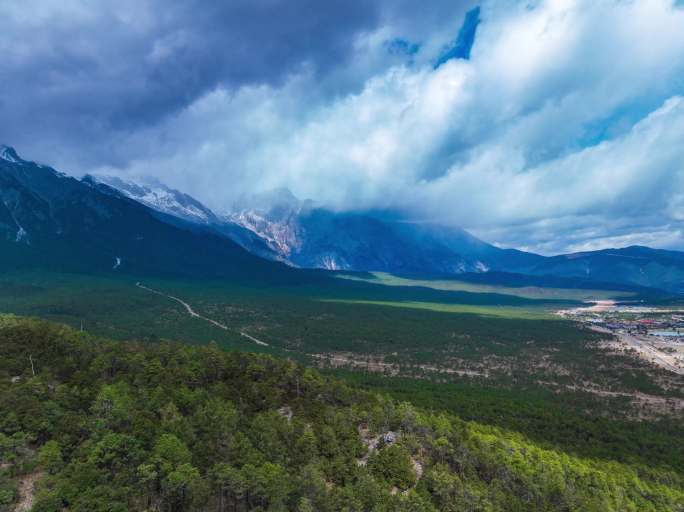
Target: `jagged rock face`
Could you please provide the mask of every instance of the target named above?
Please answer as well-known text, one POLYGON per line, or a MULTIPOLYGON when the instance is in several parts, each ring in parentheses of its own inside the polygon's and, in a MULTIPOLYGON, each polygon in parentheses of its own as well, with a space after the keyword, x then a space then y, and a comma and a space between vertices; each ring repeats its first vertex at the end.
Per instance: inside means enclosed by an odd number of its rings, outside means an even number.
POLYGON ((252 210, 246 210, 229 216, 228 217, 231 221, 259 235, 268 245, 271 249, 284 258, 288 260, 301 249, 302 241, 305 235, 302 231, 297 212, 293 212, 281 218, 274 217, 267 212, 263 212, 252 210))

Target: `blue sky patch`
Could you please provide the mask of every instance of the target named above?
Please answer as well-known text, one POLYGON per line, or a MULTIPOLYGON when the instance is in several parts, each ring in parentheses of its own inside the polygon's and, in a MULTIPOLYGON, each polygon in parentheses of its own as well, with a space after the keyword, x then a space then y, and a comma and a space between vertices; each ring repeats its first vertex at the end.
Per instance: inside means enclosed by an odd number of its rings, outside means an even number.
POLYGON ((420 50, 420 45, 401 38, 396 38, 385 42, 385 46, 388 52, 393 55, 403 55, 412 56, 416 54, 420 50))
POLYGON ((469 60, 472 47, 475 40, 477 28, 480 22, 480 7, 477 6, 466 13, 464 20, 457 37, 452 46, 445 50, 438 58, 434 66, 435 69, 450 60, 455 59, 460 59, 469 60))

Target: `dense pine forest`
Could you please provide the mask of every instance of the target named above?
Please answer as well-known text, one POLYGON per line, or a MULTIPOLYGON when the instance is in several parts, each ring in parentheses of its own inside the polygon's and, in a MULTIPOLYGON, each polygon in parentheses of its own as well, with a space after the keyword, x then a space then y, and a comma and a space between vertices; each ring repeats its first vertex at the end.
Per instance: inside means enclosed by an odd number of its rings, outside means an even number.
POLYGON ((0 510, 15 510, 18 503, 32 503, 32 511, 299 511, 527 511, 531 510, 596 511, 670 511, 684 508, 684 482, 679 471, 577 456, 544 448, 514 432, 466 421, 444 412, 430 411, 374 393, 365 392, 286 360, 240 352, 227 352, 214 345, 200 346, 166 343, 109 342, 55 323, 2 315, 0 329, 0 510))

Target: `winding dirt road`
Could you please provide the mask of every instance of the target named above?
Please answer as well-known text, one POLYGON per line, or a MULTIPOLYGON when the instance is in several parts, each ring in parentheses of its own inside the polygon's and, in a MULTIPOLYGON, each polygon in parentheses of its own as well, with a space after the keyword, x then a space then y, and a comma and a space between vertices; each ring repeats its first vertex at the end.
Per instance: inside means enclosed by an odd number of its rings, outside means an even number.
MULTIPOLYGON (((140 282, 136 282, 136 287, 175 301, 182 305, 190 316, 196 318, 203 320, 219 328, 227 331, 229 330, 228 326, 213 319, 203 316, 195 311, 190 304, 179 298, 145 286, 140 282)), ((243 331, 240 331, 240 335, 261 346, 269 346, 269 344, 250 335, 243 331)))

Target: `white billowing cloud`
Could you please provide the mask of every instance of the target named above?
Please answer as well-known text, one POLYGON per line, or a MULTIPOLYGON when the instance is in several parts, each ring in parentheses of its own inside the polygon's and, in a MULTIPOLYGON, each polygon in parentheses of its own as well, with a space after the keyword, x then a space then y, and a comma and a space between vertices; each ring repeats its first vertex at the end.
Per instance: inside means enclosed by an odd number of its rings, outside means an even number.
POLYGON ((484 224, 506 218, 528 221, 581 214, 588 215, 602 214, 619 216, 632 215, 638 216, 651 215, 657 211, 677 221, 682 199, 678 192, 684 184, 684 151, 681 142, 684 138, 684 99, 678 96, 668 99, 663 106, 639 122, 626 134, 530 167, 524 166, 522 159, 506 159, 505 148, 495 147, 472 159, 467 165, 456 168, 442 179, 431 182, 424 187, 421 199, 437 207, 442 215, 453 212, 465 219, 477 204, 488 203, 487 210, 473 212, 483 217, 484 224), (454 211, 454 204, 442 210, 446 194, 459 187, 466 201, 454 211))
MULTIPOLYGON (((414 62, 384 67, 368 64, 365 69, 376 69, 360 90, 333 99, 319 94, 315 74, 304 72, 290 77, 282 86, 246 86, 232 92, 217 88, 162 125, 120 141, 147 155, 132 163, 124 172, 156 175, 221 209, 243 194, 284 186, 298 194, 337 209, 400 208, 416 216, 457 224, 498 238, 493 241, 547 251, 641 241, 684 248, 681 223, 684 218, 684 99, 684 11, 668 0, 642 0, 638 2, 549 0, 537 2, 485 2, 471 61, 453 60, 433 71, 430 56, 420 52, 414 62), (547 243, 553 227, 570 241, 563 247, 547 243), (658 239, 664 232, 681 234, 658 239), (572 230, 585 234, 576 240, 572 230)), ((374 53, 367 63, 376 63, 378 47, 391 32, 386 26, 381 34, 365 34, 359 41, 357 51, 374 53)), ((437 48, 438 41, 422 40, 423 48, 437 48)))

